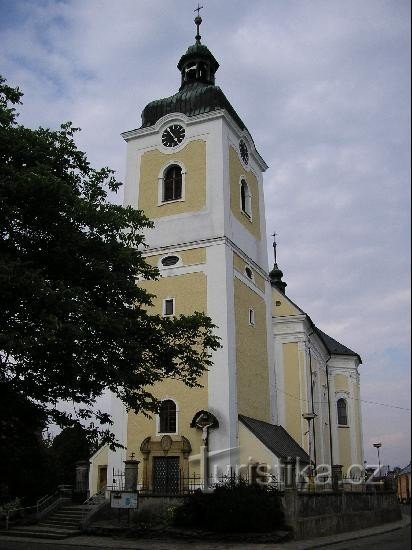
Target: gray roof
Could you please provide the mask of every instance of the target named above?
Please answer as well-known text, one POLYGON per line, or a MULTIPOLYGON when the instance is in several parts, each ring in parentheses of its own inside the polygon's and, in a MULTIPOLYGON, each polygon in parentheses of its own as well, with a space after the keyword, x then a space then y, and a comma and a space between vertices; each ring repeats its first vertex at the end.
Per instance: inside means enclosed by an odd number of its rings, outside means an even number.
POLYGON ((239 415, 239 420, 275 455, 279 458, 285 459, 289 457, 298 458, 302 462, 309 463, 309 457, 305 450, 294 440, 282 426, 272 424, 242 415, 239 415))
POLYGON ((407 473, 411 473, 411 463, 408 464, 410 465, 408 465, 401 470, 398 475, 407 474, 407 473))
POLYGON ((362 363, 361 359, 358 353, 355 352, 350 349, 328 335, 322 331, 317 327, 315 327, 316 332, 321 339, 325 345, 327 349, 330 354, 345 355, 354 356, 358 358, 361 364, 362 363))

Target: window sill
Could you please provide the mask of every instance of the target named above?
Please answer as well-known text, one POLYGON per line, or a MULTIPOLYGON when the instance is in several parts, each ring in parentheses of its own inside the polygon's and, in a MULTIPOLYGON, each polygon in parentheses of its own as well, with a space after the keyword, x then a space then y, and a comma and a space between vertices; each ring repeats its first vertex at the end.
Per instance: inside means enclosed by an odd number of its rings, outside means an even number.
POLYGON ((241 210, 241 214, 251 223, 253 223, 252 216, 248 214, 248 213, 243 210, 241 210))
POLYGON ((348 425, 337 425, 338 428, 347 428, 347 429, 351 427, 348 425))
POLYGON ((179 199, 177 199, 166 201, 162 201, 158 203, 158 206, 162 206, 175 203, 184 202, 185 202, 185 199, 183 198, 179 199))

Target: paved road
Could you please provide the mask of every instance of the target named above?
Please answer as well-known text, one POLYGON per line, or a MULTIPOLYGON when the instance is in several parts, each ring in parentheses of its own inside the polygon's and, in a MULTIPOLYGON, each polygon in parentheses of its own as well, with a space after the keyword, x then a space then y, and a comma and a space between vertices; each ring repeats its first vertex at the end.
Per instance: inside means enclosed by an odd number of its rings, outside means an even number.
POLYGON ((162 540, 148 540, 134 541, 126 539, 113 539, 98 537, 90 537, 82 536, 64 541, 42 541, 13 539, 9 540, 5 537, 0 537, 0 550, 118 550, 122 549, 135 550, 270 550, 315 550, 320 547, 337 550, 409 550, 411 546, 411 528, 410 524, 395 531, 344 542, 325 545, 325 539, 318 539, 309 545, 305 541, 291 542, 282 545, 272 544, 212 543, 202 543, 198 541, 177 541, 169 542, 162 540))
POLYGON ((347 541, 343 543, 334 544, 324 547, 328 549, 341 550, 375 549, 373 550, 406 550, 411 548, 411 526, 409 525, 403 529, 380 535, 371 536, 363 539, 347 541))

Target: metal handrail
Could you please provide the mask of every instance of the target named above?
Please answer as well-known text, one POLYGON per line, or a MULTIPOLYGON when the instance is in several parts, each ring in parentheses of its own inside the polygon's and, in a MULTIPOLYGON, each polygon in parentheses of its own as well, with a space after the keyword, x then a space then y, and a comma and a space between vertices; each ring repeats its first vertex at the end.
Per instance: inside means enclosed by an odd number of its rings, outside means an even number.
POLYGON ((55 492, 51 494, 46 495, 37 500, 35 505, 17 508, 11 508, 6 511, 5 518, 5 527, 7 531, 9 528, 11 516, 18 512, 23 512, 25 516, 26 514, 35 513, 36 519, 38 519, 39 513, 58 501, 65 499, 62 495, 63 492, 68 490, 72 486, 62 485, 55 492), (29 512, 31 510, 34 512, 29 512))

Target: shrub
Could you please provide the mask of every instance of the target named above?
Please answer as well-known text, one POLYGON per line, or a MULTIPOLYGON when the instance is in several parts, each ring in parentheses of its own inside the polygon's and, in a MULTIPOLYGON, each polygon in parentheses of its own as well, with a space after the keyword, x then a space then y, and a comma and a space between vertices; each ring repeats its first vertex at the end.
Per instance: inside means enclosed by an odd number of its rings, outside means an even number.
POLYGON ((203 493, 199 490, 188 497, 182 506, 175 510, 174 519, 174 524, 179 527, 189 527, 221 532, 266 532, 276 530, 284 525, 284 518, 279 493, 267 486, 254 484, 250 485, 241 479, 217 486, 212 493, 203 493))

